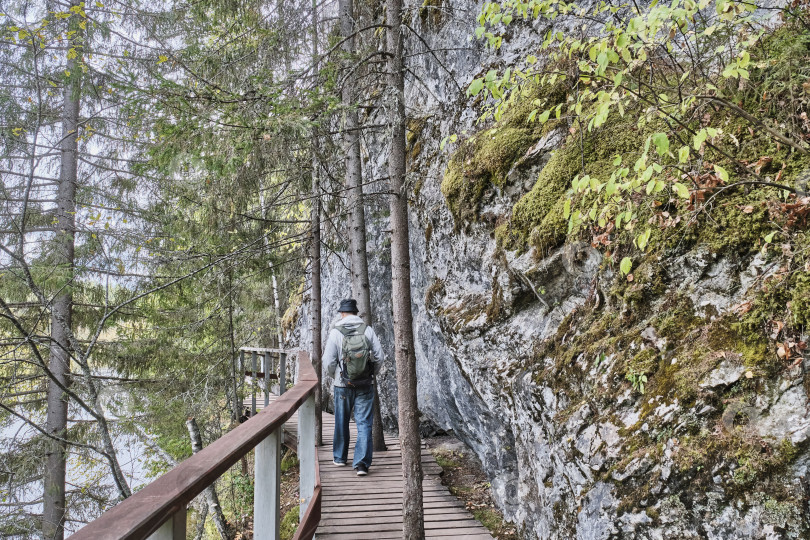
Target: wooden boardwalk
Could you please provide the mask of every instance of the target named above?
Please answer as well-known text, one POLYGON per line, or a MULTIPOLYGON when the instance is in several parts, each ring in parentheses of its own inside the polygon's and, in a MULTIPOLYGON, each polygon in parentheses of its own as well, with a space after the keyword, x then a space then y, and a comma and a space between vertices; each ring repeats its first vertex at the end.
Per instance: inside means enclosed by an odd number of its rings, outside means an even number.
MULTIPOLYGON (((358 477, 351 466, 356 430, 355 424, 350 422, 351 440, 349 454, 349 465, 341 467, 332 464, 332 442, 334 431, 334 415, 323 413, 323 445, 318 451, 323 498, 321 520, 315 539, 393 539, 402 537, 402 509, 403 485, 401 456, 398 439, 386 436, 387 452, 375 452, 368 476, 358 477)), ((442 485, 440 477, 441 469, 429 451, 423 447, 422 452, 424 505, 426 538, 484 540, 493 538, 487 529, 474 519, 465 506, 442 485)), ((287 440, 294 440, 297 427, 297 417, 293 417, 285 426, 287 440)), ((258 409, 263 407, 262 397, 257 404, 258 409)))

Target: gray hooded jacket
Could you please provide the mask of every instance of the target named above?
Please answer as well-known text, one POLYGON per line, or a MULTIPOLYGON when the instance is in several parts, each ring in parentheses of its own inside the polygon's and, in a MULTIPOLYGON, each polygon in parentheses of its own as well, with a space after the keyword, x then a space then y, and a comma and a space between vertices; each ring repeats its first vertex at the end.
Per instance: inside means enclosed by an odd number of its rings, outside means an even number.
MULTIPOLYGON (((332 328, 328 336, 323 356, 329 375, 333 377, 335 386, 346 387, 347 383, 343 378, 337 364, 342 361, 342 354, 343 334, 335 328, 332 328)), ((373 372, 375 375, 379 373, 384 359, 384 354, 379 340, 376 334, 372 328, 368 326, 365 332, 365 336, 371 345, 370 350, 370 358, 373 368, 373 372)), ((364 322, 358 315, 349 315, 338 320, 334 326, 344 326, 350 329, 358 326, 364 322)))

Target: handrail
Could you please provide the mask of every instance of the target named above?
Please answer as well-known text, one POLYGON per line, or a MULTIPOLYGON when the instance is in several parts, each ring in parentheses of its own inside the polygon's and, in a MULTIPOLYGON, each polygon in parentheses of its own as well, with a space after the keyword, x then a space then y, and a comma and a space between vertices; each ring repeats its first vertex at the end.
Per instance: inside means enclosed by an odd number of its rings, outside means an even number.
MULTIPOLYGON (((299 376, 296 385, 255 416, 186 460, 139 491, 110 509, 71 536, 70 540, 138 540, 146 538, 172 520, 176 520, 181 512, 184 525, 186 506, 233 465, 260 443, 283 427, 284 423, 314 394, 319 381, 305 350, 298 353, 299 365, 299 376)), ((320 520, 320 499, 316 508, 308 508, 315 519, 320 520)), ((316 487, 320 484, 316 458, 316 487)))
POLYGON ((316 481, 312 497, 308 506, 304 514, 301 518, 297 529, 292 540, 309 540, 313 538, 321 519, 322 487, 320 477, 318 452, 316 446, 315 451, 315 477, 316 481))

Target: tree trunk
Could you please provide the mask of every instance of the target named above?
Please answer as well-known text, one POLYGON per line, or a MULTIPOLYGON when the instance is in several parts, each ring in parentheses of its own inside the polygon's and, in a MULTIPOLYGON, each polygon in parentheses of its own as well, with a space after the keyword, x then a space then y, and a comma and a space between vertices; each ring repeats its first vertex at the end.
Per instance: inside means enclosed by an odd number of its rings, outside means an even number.
MULTIPOLYGON (((274 311, 277 328, 277 349, 284 349, 284 341, 282 329, 282 315, 280 311, 280 306, 277 283, 275 272, 272 275, 272 282, 274 301, 274 311)), ((278 395, 280 395, 287 389, 281 387, 282 381, 286 386, 287 376, 286 371, 288 367, 284 366, 284 377, 282 377, 281 369, 282 369, 281 361, 281 356, 279 356, 279 390, 278 395)), ((264 384, 269 387, 269 382, 266 378, 264 384)))
POLYGON ((199 516, 197 525, 197 529, 194 536, 195 540, 203 540, 205 532, 205 522, 207 517, 208 511, 208 507, 207 503, 201 503, 199 511, 199 516))
MULTIPOLYGON (((312 177, 311 244, 310 248, 311 270, 311 305, 312 363, 317 376, 318 382, 315 392, 316 445, 320 447, 323 443, 322 408, 322 327, 321 252, 321 229, 320 224, 321 212, 320 185, 318 152, 319 144, 317 130, 312 136, 312 177)), ((317 0, 312 0, 312 45, 314 72, 317 78, 319 73, 318 68, 318 23, 317 0)))
MULTIPOLYGON (((205 489, 205 495, 208 508, 211 511, 214 522, 222 540, 229 540, 230 536, 230 526, 224 516, 219 501, 214 484, 212 484, 205 489)), ((192 451, 194 455, 203 449, 202 442, 198 426, 194 417, 187 419, 186 423, 192 446, 192 451)))
POLYGON ((404 191, 404 179, 406 171, 406 149, 404 89, 403 42, 401 32, 402 0, 388 0, 386 9, 388 62, 390 127, 392 136, 389 160, 391 229, 392 296, 399 409, 399 431, 404 481, 403 506, 403 539, 416 540, 425 538, 424 526, 421 455, 416 384, 416 366, 412 314, 410 276, 409 231, 407 195, 404 191))
MULTIPOLYGON (((82 70, 78 65, 82 50, 83 32, 78 23, 78 15, 73 14, 68 27, 74 32, 70 45, 76 49, 77 55, 67 59, 66 70, 71 73, 64 89, 60 172, 57 197, 56 230, 56 249, 54 255, 54 264, 62 274, 64 285, 61 292, 53 301, 51 309, 51 340, 49 366, 54 378, 65 387, 69 386, 70 366, 70 337, 65 329, 72 326, 72 281, 74 269, 76 189, 78 170, 78 127, 80 108, 82 70)), ((46 466, 44 473, 43 519, 42 524, 43 537, 48 540, 60 540, 64 539, 66 458, 68 449, 65 443, 51 439, 48 443, 46 466)), ((62 439, 67 437, 68 398, 54 380, 49 380, 47 390, 47 407, 46 432, 62 439)), ((79 5, 79 0, 71 0, 71 7, 79 5)))
POLYGON ((317 157, 313 157, 312 185, 313 197, 312 201, 311 218, 312 235, 310 248, 311 252, 311 321, 312 343, 312 362, 318 381, 315 392, 316 432, 316 445, 320 447, 323 443, 322 412, 322 347, 321 338, 322 334, 321 313, 321 266, 320 243, 320 209, 318 167, 317 157))
MULTIPOLYGON (((233 299, 233 282, 232 267, 229 266, 227 271, 228 317, 228 326, 230 349, 229 354, 230 358, 234 359, 231 364, 234 365, 237 361, 237 357, 235 331, 233 317, 234 312, 233 299)), ((244 372, 242 369, 240 373, 234 366, 233 373, 233 420, 238 422, 242 412, 242 403, 240 403, 238 395, 237 378, 241 375, 242 380, 244 380, 244 372)), ((234 225, 232 221, 231 225, 233 230, 234 225)), ((226 391, 226 399, 227 397, 227 389, 226 391)))
MULTIPOLYGON (((365 218, 363 196, 358 113, 355 104, 355 92, 354 77, 350 75, 344 83, 342 91, 342 99, 344 107, 344 148, 346 168, 346 184, 350 213, 350 248, 352 279, 352 292, 358 303, 359 313, 369 327, 373 325, 368 269, 365 218)), ((355 54, 355 40, 354 33, 357 29, 353 15, 353 0, 339 0, 339 14, 341 37, 346 39, 341 48, 348 59, 355 54)), ((378 388, 375 380, 375 393, 373 411, 373 450, 378 451, 386 450, 383 431, 378 388)), ((351 62, 346 62, 346 67, 350 69, 351 62)))

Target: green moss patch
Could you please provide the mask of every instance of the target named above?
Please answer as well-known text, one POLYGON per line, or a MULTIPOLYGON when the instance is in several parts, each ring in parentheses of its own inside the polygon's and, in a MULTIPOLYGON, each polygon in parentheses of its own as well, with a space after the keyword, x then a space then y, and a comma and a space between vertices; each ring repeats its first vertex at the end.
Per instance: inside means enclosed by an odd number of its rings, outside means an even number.
POLYGON ((529 88, 515 94, 511 105, 495 125, 461 142, 451 159, 441 185, 441 189, 458 227, 477 220, 480 203, 484 193, 490 186, 503 186, 506 182, 506 175, 515 165, 520 163, 528 150, 542 137, 560 124, 556 119, 543 124, 527 121, 531 113, 535 109, 553 106, 565 99, 564 87, 559 84, 552 88, 535 89, 529 88))
POLYGON ((490 185, 500 186, 505 183, 507 173, 515 162, 529 149, 535 140, 533 131, 527 128, 506 126, 489 129, 464 142, 451 160, 441 186, 442 191, 457 222, 463 223, 477 219, 478 208, 484 192, 490 185))

